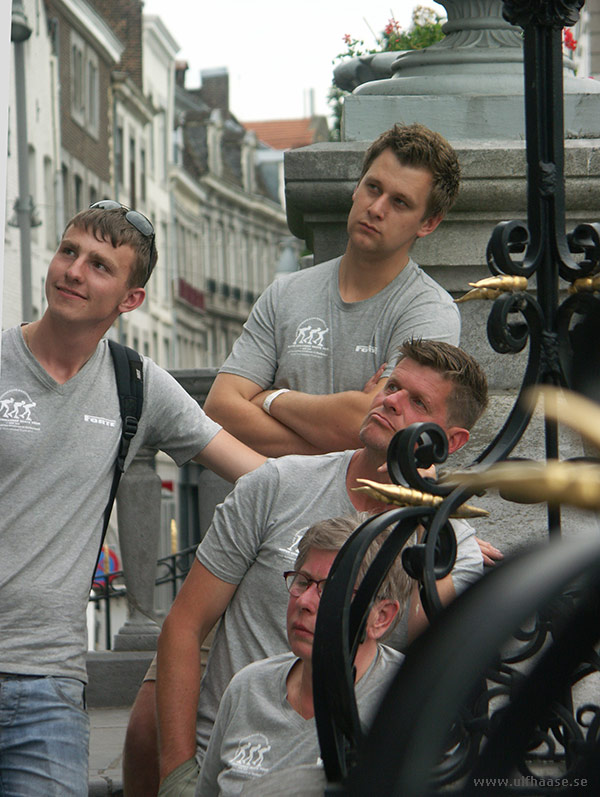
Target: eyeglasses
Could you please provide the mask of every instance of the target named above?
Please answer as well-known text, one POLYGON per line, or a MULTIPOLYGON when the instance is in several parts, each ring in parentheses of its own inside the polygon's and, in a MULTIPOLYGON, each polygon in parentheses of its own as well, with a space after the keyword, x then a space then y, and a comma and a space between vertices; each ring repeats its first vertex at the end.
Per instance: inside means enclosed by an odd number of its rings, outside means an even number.
POLYGON ((149 278, 152 270, 152 260, 154 252, 155 233, 153 225, 147 217, 135 210, 130 209, 115 200, 102 200, 89 205, 90 209, 116 210, 121 209, 126 210, 125 218, 142 236, 151 238, 150 247, 150 253, 147 269, 146 282, 149 278))
POLYGON ((327 579, 316 580, 309 577, 304 573, 296 571, 286 571, 283 575, 289 593, 294 597, 299 597, 310 588, 311 584, 315 584, 319 598, 322 596, 323 589, 327 579))

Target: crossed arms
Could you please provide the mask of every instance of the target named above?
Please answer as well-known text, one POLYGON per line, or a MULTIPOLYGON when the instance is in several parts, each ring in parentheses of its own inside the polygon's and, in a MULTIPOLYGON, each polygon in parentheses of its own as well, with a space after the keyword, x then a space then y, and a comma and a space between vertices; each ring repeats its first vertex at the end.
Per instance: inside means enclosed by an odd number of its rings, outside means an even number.
POLYGON ((263 408, 264 399, 272 390, 263 390, 251 380, 241 376, 225 373, 218 374, 205 403, 206 413, 226 428, 236 437, 265 456, 281 456, 289 454, 316 454, 361 447, 358 431, 375 395, 386 380, 381 378, 385 364, 367 382, 362 391, 352 390, 333 394, 315 395, 293 390, 282 394, 271 403, 269 415, 263 408))

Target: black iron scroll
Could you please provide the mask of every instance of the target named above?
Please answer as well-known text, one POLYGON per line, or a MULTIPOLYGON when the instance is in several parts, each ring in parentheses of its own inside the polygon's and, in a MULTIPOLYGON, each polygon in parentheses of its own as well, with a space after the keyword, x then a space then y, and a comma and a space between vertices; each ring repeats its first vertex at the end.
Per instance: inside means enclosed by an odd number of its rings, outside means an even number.
MULTIPOLYGON (((513 605, 515 624, 539 610, 527 628, 510 627, 517 644, 502 659, 489 652, 471 668, 468 683, 459 686, 460 672, 443 680, 444 656, 451 656, 451 644, 439 625, 408 652, 406 672, 401 673, 382 707, 377 726, 366 744, 362 738, 354 696, 352 660, 371 600, 396 554, 420 523, 426 530, 420 542, 402 553, 406 569, 419 579, 423 604, 433 625, 440 608, 435 581, 454 565, 450 515, 473 493, 435 483, 418 475, 418 468, 445 461, 447 451, 443 431, 431 424, 409 428, 395 437, 388 453, 388 468, 393 481, 445 498, 439 508, 395 509, 362 526, 339 554, 331 584, 324 590, 316 630, 313 657, 316 720, 330 793, 423 795, 460 785, 469 772, 489 773, 500 758, 506 771, 515 766, 529 778, 524 756, 531 747, 531 737, 548 751, 546 761, 563 761, 565 773, 575 776, 584 768, 595 777, 590 762, 599 758, 600 708, 589 705, 574 714, 569 687, 591 672, 600 672, 600 659, 590 649, 597 637, 590 627, 590 605, 598 609, 597 544, 589 543, 588 558, 596 563, 591 584, 557 595, 569 580, 560 577, 560 556, 540 550, 525 560, 534 571, 539 558, 539 578, 555 579, 536 588, 535 579, 527 578, 527 603, 521 616, 513 605), (516 744, 503 748, 487 703, 502 696, 514 704, 511 721, 529 722, 516 744), (360 560, 371 538, 391 526, 390 544, 383 547, 353 602, 352 591, 360 560), (551 637, 553 648, 530 681, 529 698, 521 689, 525 678, 513 665, 536 655, 551 637), (408 702, 398 710, 413 731, 423 733, 418 753, 427 763, 422 766, 397 746, 410 744, 410 735, 393 716, 399 697, 408 702), (426 680, 424 648, 435 661, 450 700, 426 680), (559 671, 564 676, 560 690, 554 683, 541 697, 535 689, 535 678, 543 674, 554 679, 559 671), (423 722, 408 718, 420 710, 416 696, 429 699, 429 687, 434 691, 423 722), (442 724, 447 743, 440 737, 428 753, 426 739, 437 722, 442 724), (575 645, 569 628, 584 611, 581 645, 575 645), (490 740, 487 757, 478 758, 482 737, 490 740), (543 600, 553 594, 556 598, 546 606, 543 600), (547 701, 560 697, 551 710, 547 701), (457 700, 451 690, 463 690, 457 700)), ((504 293, 494 301, 488 320, 488 339, 498 353, 516 353, 529 346, 528 360, 517 400, 501 430, 470 467, 482 471, 499 461, 508 459, 529 424, 532 410, 520 400, 526 390, 536 384, 565 386, 600 401, 600 277, 600 224, 579 224, 570 234, 565 231, 562 28, 576 23, 583 0, 505 0, 504 17, 524 30, 525 104, 527 163, 527 221, 503 221, 493 232, 487 250, 487 264, 493 276, 535 278, 535 289, 504 293), (569 297, 560 302, 560 279, 569 285, 569 297)), ((511 593, 503 575, 492 573, 492 586, 476 585, 481 596, 489 596, 489 625, 503 622, 503 594, 511 593)), ((443 618, 451 617, 455 634, 478 633, 456 617, 477 611, 470 589, 443 618)), ((558 430, 555 420, 545 420, 546 459, 559 459, 558 430)), ((560 534, 560 507, 548 505, 548 528, 551 538, 560 534)), ((573 574, 585 571, 583 547, 571 555, 573 574)), ((514 787, 512 793, 538 793, 532 773, 532 789, 514 787)), ((506 639, 496 633, 494 645, 506 639)))

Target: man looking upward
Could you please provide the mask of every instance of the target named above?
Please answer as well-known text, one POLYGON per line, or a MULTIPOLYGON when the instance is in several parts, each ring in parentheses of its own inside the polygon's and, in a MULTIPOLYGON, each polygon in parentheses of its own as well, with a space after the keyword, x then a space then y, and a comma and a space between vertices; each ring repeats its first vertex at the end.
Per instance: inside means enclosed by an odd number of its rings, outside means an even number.
MULTIPOLYGON (((286 651, 285 624, 285 595, 281 590, 281 572, 294 568, 298 542, 305 530, 321 520, 358 511, 378 512, 390 508, 361 492, 354 492, 360 478, 386 482, 388 476, 378 470, 386 461, 387 449, 394 434, 415 422, 436 422, 446 433, 450 454, 468 442, 469 430, 487 406, 487 383, 483 371, 470 355, 449 344, 433 341, 415 341, 402 346, 402 357, 375 398, 360 429, 361 448, 315 456, 291 456, 272 459, 240 480, 216 511, 210 528, 200 544, 191 569, 163 625, 159 640, 157 697, 160 738, 160 778, 166 781, 160 795, 192 794, 222 695, 234 673, 250 662, 286 651), (220 618, 204 676, 200 684, 200 649, 207 634, 220 618), (185 784, 191 791, 176 791, 185 784)), ((436 583, 443 604, 483 572, 482 557, 470 524, 456 519, 452 523, 458 542, 457 557, 452 573, 436 583)), ((427 624, 415 589, 401 639, 393 642, 402 647, 427 624)), ((144 701, 150 704, 152 683, 144 683, 144 701)), ((154 700, 146 720, 154 723, 154 700)))
MULTIPOLYGON (((89 721, 84 709, 84 685, 86 681, 86 608, 121 436, 121 418, 113 361, 104 335, 121 313, 134 311, 145 300, 144 286, 157 260, 153 226, 147 218, 106 199, 71 219, 50 264, 45 284, 47 308, 39 320, 3 331, 0 382, 1 505, 0 524, 0 792, 4 795, 80 797, 88 791, 88 749, 89 721)), ((230 481, 265 461, 212 421, 170 375, 143 357, 143 412, 126 460, 127 467, 141 446, 164 450, 179 466, 195 457, 230 481)))

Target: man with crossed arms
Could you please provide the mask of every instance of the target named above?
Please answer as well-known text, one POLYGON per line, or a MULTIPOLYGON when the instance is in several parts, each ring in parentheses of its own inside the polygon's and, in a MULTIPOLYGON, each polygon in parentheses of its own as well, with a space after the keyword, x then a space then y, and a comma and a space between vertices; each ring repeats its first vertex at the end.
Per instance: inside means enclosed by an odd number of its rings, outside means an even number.
POLYGON ((371 401, 389 374, 399 346, 409 338, 436 339, 459 345, 460 315, 449 294, 415 264, 409 253, 416 240, 432 233, 452 206, 459 190, 460 168, 455 151, 442 136, 419 124, 407 126, 397 125, 380 136, 367 150, 347 221, 348 243, 343 256, 275 280, 257 301, 241 335, 213 384, 204 407, 207 414, 256 451, 269 456, 322 453, 359 446, 358 429, 371 401))

